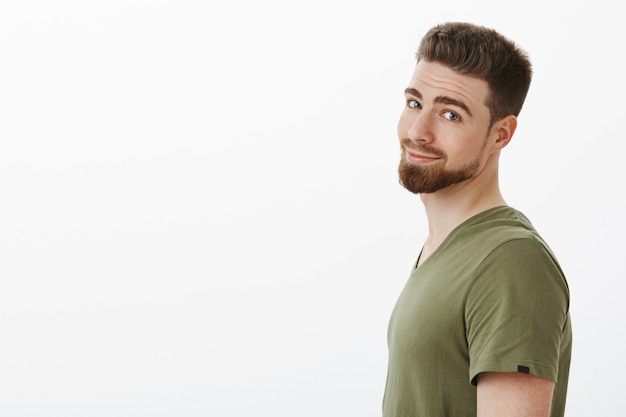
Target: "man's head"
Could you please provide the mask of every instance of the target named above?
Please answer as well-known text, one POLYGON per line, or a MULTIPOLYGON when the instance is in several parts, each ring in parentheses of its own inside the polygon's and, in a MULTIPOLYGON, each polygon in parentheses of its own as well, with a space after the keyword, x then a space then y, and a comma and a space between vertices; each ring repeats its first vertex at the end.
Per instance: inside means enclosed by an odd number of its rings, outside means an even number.
POLYGON ((402 149, 399 171, 401 184, 414 193, 431 193, 460 183, 497 180, 497 161, 500 150, 508 144, 517 126, 517 119, 528 90, 532 73, 530 62, 525 54, 511 42, 493 30, 464 23, 449 23, 432 28, 424 37, 417 53, 417 64, 412 78, 405 92, 406 104, 398 124, 398 132, 402 149))
POLYGON ((423 60, 431 62, 437 62, 447 66, 459 73, 475 77, 486 81, 489 87, 489 92, 486 104, 490 111, 492 123, 505 116, 510 115, 518 116, 525 100, 532 78, 532 67, 526 53, 511 41, 492 29, 467 23, 457 22, 453 22, 438 25, 429 30, 422 39, 416 54, 417 63, 423 60))

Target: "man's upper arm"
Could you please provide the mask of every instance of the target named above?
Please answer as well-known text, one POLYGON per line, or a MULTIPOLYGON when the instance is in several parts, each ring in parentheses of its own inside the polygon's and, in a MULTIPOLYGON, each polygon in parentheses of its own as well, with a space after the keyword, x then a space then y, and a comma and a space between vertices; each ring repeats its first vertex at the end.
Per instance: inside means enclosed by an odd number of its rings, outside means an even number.
POLYGON ((486 372, 478 374, 477 389, 477 417, 549 417, 551 412, 552 397, 555 383, 548 379, 529 374, 509 372, 486 372))
POLYGON ((469 349, 470 363, 470 381, 475 384, 475 377, 482 372, 514 372, 521 371, 555 381, 559 380, 559 365, 564 362, 560 356, 563 347, 568 343, 569 293, 566 282, 556 262, 539 242, 533 239, 515 239, 499 246, 483 261, 468 289, 465 310, 466 335, 469 349))

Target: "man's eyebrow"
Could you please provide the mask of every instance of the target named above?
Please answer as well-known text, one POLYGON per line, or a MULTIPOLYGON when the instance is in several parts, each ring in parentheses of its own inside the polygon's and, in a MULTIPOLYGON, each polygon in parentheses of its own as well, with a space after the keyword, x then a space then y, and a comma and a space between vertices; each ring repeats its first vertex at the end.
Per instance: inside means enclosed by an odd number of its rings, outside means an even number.
POLYGON ((422 99, 422 97, 421 93, 417 90, 413 88, 406 88, 404 91, 405 95, 412 95, 420 99, 422 99))
POLYGON ((439 96, 434 99, 435 103, 440 103, 444 104, 453 105, 462 109, 470 116, 472 116, 472 114, 467 105, 463 102, 452 98, 447 96, 439 96))
MULTIPOLYGON (((463 102, 459 100, 446 96, 439 96, 435 98, 434 102, 437 103, 445 104, 449 105, 453 105, 462 109, 470 116, 473 116, 467 105, 463 102)), ((404 89, 405 95, 411 95, 419 99, 422 99, 422 96, 420 92, 414 88, 408 88, 404 89)))

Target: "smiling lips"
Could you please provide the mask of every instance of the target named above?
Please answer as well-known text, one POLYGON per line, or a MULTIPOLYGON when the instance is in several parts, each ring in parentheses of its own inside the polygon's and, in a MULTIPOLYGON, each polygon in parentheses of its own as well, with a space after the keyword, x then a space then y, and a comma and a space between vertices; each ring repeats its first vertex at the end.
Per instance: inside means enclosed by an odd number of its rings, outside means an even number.
POLYGON ((442 158, 436 155, 430 155, 417 152, 409 149, 405 147, 405 153, 407 160, 413 163, 418 164, 422 164, 432 162, 442 158))

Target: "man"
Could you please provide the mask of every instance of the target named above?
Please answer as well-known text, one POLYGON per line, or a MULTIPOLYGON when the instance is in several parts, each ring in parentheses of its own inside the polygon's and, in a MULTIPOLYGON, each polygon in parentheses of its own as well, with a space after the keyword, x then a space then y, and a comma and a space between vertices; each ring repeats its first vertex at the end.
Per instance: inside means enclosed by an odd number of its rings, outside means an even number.
POLYGON ((525 216, 505 203, 498 184, 498 161, 500 152, 511 140, 531 81, 532 69, 527 55, 512 42, 493 30, 467 23, 447 23, 432 28, 422 39, 413 76, 405 91, 406 103, 398 124, 401 153, 399 176, 401 185, 421 197, 428 219, 429 232, 418 259, 392 313, 388 329, 389 365, 383 407, 383 417, 562 417, 564 412, 571 351, 571 335, 568 286, 556 258, 525 216))

